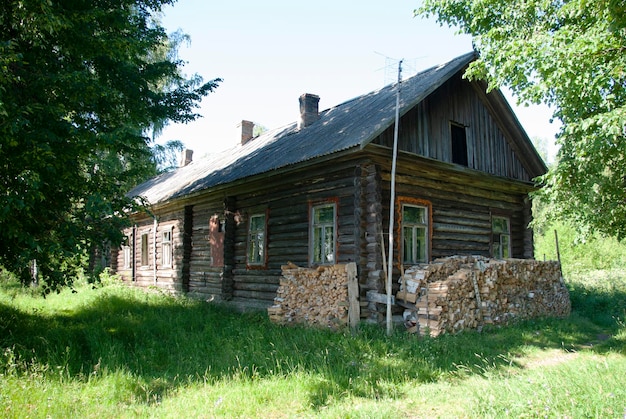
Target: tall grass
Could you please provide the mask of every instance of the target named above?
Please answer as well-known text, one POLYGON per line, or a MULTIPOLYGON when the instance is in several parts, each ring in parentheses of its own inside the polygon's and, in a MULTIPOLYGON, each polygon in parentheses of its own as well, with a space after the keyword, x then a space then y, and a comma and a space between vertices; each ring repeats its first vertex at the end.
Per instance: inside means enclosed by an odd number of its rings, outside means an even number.
POLYGON ((364 325, 355 333, 272 325, 264 313, 237 313, 224 306, 130 288, 113 281, 100 285, 83 284, 43 298, 31 289, 24 290, 9 279, 0 280, 0 416, 9 417, 321 417, 544 416, 619 416, 626 407, 626 329, 624 322, 626 283, 623 276, 616 275, 593 280, 569 279, 575 311, 570 319, 537 319, 502 328, 487 328, 481 333, 474 332, 419 339, 400 330, 388 337, 379 326, 364 325), (564 357, 567 362, 539 365, 537 360, 564 357))

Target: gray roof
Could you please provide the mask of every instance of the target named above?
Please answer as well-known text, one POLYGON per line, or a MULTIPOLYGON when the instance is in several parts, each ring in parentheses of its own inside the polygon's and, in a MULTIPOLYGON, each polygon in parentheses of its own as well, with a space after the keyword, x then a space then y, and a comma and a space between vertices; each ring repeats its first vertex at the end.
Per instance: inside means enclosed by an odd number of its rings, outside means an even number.
MULTIPOLYGON (((393 84, 320 112, 319 120, 299 130, 295 122, 286 126, 265 132, 244 145, 238 145, 221 153, 193 162, 172 172, 163 174, 141 184, 129 192, 128 196, 142 196, 152 205, 238 180, 352 148, 359 149, 364 147, 395 122, 396 89, 393 84)), ((473 60, 475 56, 473 52, 454 59, 444 64, 430 68, 402 82, 400 105, 400 115, 406 113, 473 60)))

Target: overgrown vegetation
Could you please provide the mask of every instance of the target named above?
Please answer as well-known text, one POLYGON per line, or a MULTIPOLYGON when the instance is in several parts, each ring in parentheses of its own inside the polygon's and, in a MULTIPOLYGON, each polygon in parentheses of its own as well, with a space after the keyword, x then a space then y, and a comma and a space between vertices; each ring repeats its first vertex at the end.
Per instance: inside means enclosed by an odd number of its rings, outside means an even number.
POLYGON ((106 242, 116 246, 123 240, 121 229, 130 222, 123 215, 138 209, 135 200, 124 195, 131 188, 169 166, 172 154, 183 146, 175 141, 162 146, 153 143, 154 136, 167 122, 190 122, 201 116, 195 112, 201 100, 219 85, 219 78, 204 83, 199 75, 186 76, 183 72, 184 63, 177 56, 178 45, 189 38, 179 32, 168 35, 159 20, 160 12, 176 2, 172 0, 121 0, 100 2, 30 0, 4 0, 0 9, 0 157, 0 182, 3 188, 0 197, 0 264, 18 275, 25 285, 30 282, 34 272, 29 269, 29 264, 36 259, 38 276, 52 289, 71 283, 77 272, 85 267, 85 259, 106 242))
POLYGON ((547 104, 553 108, 553 118, 561 123, 561 128, 555 139, 559 147, 556 163, 541 180, 544 187, 540 193, 550 204, 551 216, 556 220, 566 219, 577 226, 622 239, 626 238, 626 189, 624 183, 626 164, 624 153, 626 110, 626 35, 626 3, 616 0, 591 2, 584 0, 553 1, 531 0, 516 2, 513 8, 509 0, 423 0, 415 13, 425 16, 434 16, 438 22, 458 29, 459 33, 470 35, 479 59, 470 65, 465 75, 471 79, 485 79, 491 88, 508 86, 521 104, 547 104))
MULTIPOLYGON (((2 278, 0 289, 0 411, 4 417, 147 417, 216 417, 407 417, 459 416, 484 417, 516 416, 622 417, 626 406, 626 282, 623 271, 612 265, 610 271, 573 271, 568 278, 574 308, 570 319, 542 319, 453 336, 419 339, 400 330, 389 338, 382 327, 363 325, 357 334, 272 325, 263 313, 238 314, 223 306, 125 287, 107 275, 98 285, 83 282, 70 289, 43 298, 33 289, 23 289, 15 279, 2 278)), ((567 240, 562 239, 562 257, 567 258, 567 240)))

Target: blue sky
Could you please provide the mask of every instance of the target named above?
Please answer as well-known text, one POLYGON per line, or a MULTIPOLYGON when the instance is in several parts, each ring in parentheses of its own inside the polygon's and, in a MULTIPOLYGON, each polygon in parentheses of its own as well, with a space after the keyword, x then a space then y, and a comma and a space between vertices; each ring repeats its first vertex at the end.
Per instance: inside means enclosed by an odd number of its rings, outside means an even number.
MULTIPOLYGON (((393 82, 397 76, 397 59, 404 58, 403 75, 407 77, 431 66, 445 62, 472 49, 471 38, 455 34, 455 29, 440 26, 432 19, 413 18, 413 11, 419 4, 419 0, 365 0, 267 1, 233 0, 229 1, 179 0, 174 6, 165 8, 162 23, 169 32, 180 29, 191 37, 191 43, 180 48, 179 57, 187 63, 184 68, 186 74, 200 74, 206 80, 221 77, 223 81, 218 89, 203 100, 198 112, 204 117, 187 125, 171 125, 161 134, 160 142, 177 139, 193 150, 195 159, 205 154, 224 150, 235 145, 238 138, 237 124, 244 118, 269 128, 276 128, 298 119, 298 97, 305 92, 320 95, 320 109, 325 109, 393 82)), ((519 108, 509 100, 530 137, 553 138, 557 128, 549 124, 550 111, 542 107, 519 108)))

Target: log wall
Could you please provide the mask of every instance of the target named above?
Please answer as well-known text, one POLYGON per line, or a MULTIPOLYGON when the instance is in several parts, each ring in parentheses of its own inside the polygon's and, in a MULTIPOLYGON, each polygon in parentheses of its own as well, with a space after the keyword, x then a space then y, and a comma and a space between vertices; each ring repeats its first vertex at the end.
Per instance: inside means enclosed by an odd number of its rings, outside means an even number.
POLYGON ((310 206, 325 202, 335 202, 337 207, 337 263, 352 262, 360 258, 359 227, 360 219, 355 219, 355 182, 357 164, 354 160, 313 167, 295 178, 278 176, 263 179, 263 183, 252 183, 244 190, 240 190, 236 197, 236 211, 235 218, 242 220, 235 224, 234 242, 233 303, 242 308, 267 308, 273 304, 279 284, 281 273, 281 266, 290 261, 300 266, 309 266, 309 218, 310 206), (267 213, 267 263, 263 266, 248 267, 247 262, 248 217, 260 213, 267 213))
POLYGON ((182 292, 182 284, 181 280, 184 256, 183 247, 183 220, 182 211, 174 210, 161 213, 157 218, 156 225, 153 218, 147 216, 137 217, 135 226, 124 230, 125 236, 129 238, 127 245, 130 247, 131 261, 129 268, 124 267, 124 253, 123 248, 116 251, 116 272, 124 281, 134 285, 145 287, 154 286, 173 292, 182 292), (163 267, 163 232, 169 229, 172 233, 171 241, 172 251, 172 266, 163 267), (148 244, 148 265, 142 265, 142 247, 141 238, 142 234, 147 234, 148 244))
MULTIPOLYGON (((363 316, 379 322, 386 308, 366 295, 384 291, 382 244, 387 245, 390 201, 392 126, 362 150, 345 152, 235 182, 164 204, 157 210, 158 222, 156 240, 153 234, 153 219, 139 215, 135 232, 134 269, 123 269, 123 251, 117 254, 117 272, 128 281, 144 286, 156 285, 189 293, 207 300, 229 301, 242 308, 266 308, 273 303, 281 276, 281 266, 290 261, 300 266, 309 266, 309 213, 311 205, 331 200, 337 204, 337 263, 356 262, 363 316), (263 266, 247 266, 248 217, 259 212, 267 213, 266 247, 267 261, 263 266), (173 231, 175 262, 171 269, 161 269, 159 250, 162 246, 160 224, 174 223, 173 231), (151 257, 147 266, 141 266, 141 231, 148 231, 151 257), (215 225, 221 229, 216 240, 215 225)), ((396 178, 396 197, 427 201, 432 211, 429 260, 452 255, 475 255, 489 257, 492 243, 491 220, 494 215, 510 218, 512 257, 530 259, 533 255, 532 231, 527 228, 532 218, 530 202, 526 197, 530 189, 529 176, 507 140, 497 117, 491 114, 478 90, 470 83, 455 77, 402 117, 400 128, 400 150, 396 178), (450 122, 465 126, 468 155, 468 167, 452 164, 450 122)), ((400 276, 400 234, 396 234, 393 278, 400 276)))
POLYGON ((217 265, 213 263, 210 235, 210 226, 212 217, 216 217, 217 221, 221 222, 225 220, 224 211, 224 195, 207 194, 195 200, 190 210, 192 223, 191 230, 188 289, 191 295, 210 301, 223 301, 222 284, 224 268, 223 264, 217 265))

